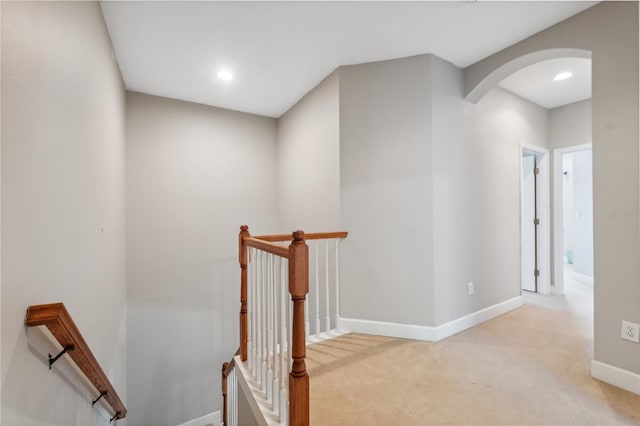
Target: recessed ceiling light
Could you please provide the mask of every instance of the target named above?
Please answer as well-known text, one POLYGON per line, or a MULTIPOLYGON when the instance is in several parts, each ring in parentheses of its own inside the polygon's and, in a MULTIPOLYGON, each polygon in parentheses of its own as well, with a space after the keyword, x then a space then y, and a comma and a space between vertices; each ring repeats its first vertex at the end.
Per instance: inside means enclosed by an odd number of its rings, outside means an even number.
POLYGON ((230 71, 226 70, 222 70, 217 73, 217 76, 219 79, 227 81, 232 79, 233 77, 233 76, 230 71))
POLYGON ((559 81, 567 79, 571 77, 572 77, 573 74, 574 73, 566 71, 568 72, 562 72, 557 74, 553 79, 555 81, 559 81))

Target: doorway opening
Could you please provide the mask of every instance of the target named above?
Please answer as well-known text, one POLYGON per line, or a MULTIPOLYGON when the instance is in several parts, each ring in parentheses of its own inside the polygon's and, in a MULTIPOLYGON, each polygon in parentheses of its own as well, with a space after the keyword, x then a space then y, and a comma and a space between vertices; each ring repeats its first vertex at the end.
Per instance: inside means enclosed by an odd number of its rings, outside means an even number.
POLYGON ((549 154, 547 150, 539 147, 521 145, 520 215, 521 243, 521 290, 526 291, 547 294, 551 293, 550 276, 550 213, 549 174, 549 154))
POLYGON ((581 145, 554 150, 554 257, 554 294, 565 295, 568 290, 586 290, 593 293, 593 201, 592 178, 592 153, 590 144, 581 145))

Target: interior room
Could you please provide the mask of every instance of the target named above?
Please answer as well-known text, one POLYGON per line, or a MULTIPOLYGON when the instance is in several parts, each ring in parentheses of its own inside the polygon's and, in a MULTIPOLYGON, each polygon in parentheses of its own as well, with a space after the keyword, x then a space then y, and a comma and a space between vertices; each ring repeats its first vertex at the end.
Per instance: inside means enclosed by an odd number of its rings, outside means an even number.
POLYGON ((199 426, 238 424, 640 424, 640 254, 639 9, 637 1, 587 2, 269 2, 30 2, 0 1, 1 34, 0 132, 0 368, 1 425, 152 425, 199 426), (260 246, 289 259, 265 266, 273 293, 251 284, 262 262, 260 246), (275 337, 263 341, 268 372, 255 358, 263 312, 275 337), (252 373, 257 382, 273 382, 273 390, 261 391, 271 407, 267 411, 250 389, 252 373), (288 396, 308 377, 306 412, 288 396), (37 306, 57 304, 57 317, 36 322, 37 306), (307 249, 308 270, 291 266, 307 249), (275 302, 269 309, 253 303, 261 294, 275 302), (61 332, 77 337, 72 349, 58 337, 61 332), (299 321, 278 332, 280 309, 283 321, 299 321))

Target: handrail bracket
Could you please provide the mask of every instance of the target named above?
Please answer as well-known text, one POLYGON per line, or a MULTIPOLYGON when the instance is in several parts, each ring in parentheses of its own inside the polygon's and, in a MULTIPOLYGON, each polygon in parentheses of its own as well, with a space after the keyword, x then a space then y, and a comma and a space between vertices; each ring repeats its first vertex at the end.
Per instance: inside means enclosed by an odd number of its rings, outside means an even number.
POLYGON ((63 355, 69 351, 71 351, 75 349, 74 345, 68 345, 63 348, 63 350, 54 357, 50 354, 48 354, 49 362, 49 369, 51 370, 54 363, 63 355))

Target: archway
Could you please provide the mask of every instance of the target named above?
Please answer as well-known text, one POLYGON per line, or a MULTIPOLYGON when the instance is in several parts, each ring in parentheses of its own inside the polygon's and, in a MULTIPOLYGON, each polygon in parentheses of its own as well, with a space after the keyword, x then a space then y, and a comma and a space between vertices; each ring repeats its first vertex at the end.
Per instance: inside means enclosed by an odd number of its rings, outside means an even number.
MULTIPOLYGON (((528 54, 523 55, 503 64, 494 70, 472 87, 465 87, 465 99, 470 102, 475 104, 490 90, 503 80, 512 74, 526 67, 536 63, 552 59, 569 57, 590 58, 592 54, 589 50, 570 48, 558 48, 556 49, 548 49, 536 51, 528 54)), ((469 82, 465 80, 465 86, 469 82)))

